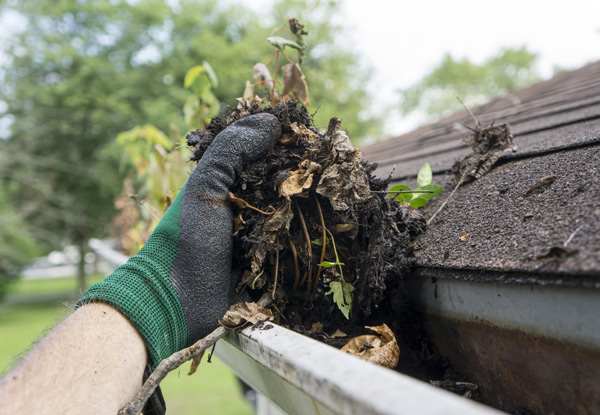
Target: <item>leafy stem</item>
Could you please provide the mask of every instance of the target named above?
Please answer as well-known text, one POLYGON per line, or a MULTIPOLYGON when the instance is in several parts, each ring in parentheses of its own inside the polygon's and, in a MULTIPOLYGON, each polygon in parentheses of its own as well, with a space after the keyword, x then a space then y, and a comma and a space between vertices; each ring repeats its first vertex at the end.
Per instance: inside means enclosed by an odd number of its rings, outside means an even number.
POLYGON ((343 271, 342 266, 346 264, 340 262, 336 247, 335 240, 332 234, 329 230, 325 228, 325 230, 329 236, 330 240, 331 240, 333 249, 334 251, 336 262, 331 263, 333 262, 324 261, 320 264, 318 265, 320 266, 328 268, 329 267, 338 266, 340 272, 340 276, 342 281, 345 281, 343 274, 343 271))
MULTIPOLYGON (((327 228, 326 231, 332 243, 336 261, 334 262, 324 261, 318 266, 329 268, 337 266, 340 272, 340 280, 330 282, 329 286, 330 290, 324 294, 328 295, 333 294, 333 300, 345 317, 349 320, 351 312, 354 295, 353 292, 355 288, 351 283, 345 281, 342 266, 345 264, 340 261, 334 237, 330 231, 327 228)), ((327 243, 327 241, 323 241, 323 243, 327 243)))
POLYGON ((425 206, 429 201, 439 195, 444 189, 440 186, 432 183, 433 177, 432 169, 429 163, 425 163, 419 171, 417 177, 417 181, 420 186, 413 190, 410 186, 403 184, 393 186, 389 189, 390 190, 382 193, 389 193, 391 198, 400 202, 406 202, 410 204, 410 206, 416 208, 425 206))

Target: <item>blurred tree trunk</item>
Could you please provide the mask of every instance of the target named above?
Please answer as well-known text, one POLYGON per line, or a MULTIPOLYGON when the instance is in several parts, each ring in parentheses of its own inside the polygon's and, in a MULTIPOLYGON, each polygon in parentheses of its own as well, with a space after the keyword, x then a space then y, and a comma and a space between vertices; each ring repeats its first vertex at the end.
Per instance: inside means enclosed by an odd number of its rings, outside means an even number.
POLYGON ((87 288, 87 277, 85 267, 85 257, 86 251, 87 239, 86 235, 80 234, 78 240, 79 256, 78 270, 77 274, 79 291, 82 295, 87 288))

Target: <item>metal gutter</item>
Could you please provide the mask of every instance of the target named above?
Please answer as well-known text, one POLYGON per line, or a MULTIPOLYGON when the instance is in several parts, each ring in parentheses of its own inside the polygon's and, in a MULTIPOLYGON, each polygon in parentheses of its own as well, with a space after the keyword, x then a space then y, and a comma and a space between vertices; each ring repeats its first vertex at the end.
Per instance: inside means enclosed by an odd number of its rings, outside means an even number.
POLYGON ((502 413, 496 410, 399 373, 367 362, 312 339, 271 323, 267 323, 238 332, 231 333, 217 345, 216 353, 237 375, 285 413, 302 415, 315 414, 332 414, 357 415, 374 414, 390 415, 411 414, 465 414, 489 415, 502 413))
MULTIPOLYGON (((259 393, 258 410, 260 415, 290 414, 305 415, 315 414, 324 415, 336 414, 351 415, 399 415, 403 414, 442 415, 495 415, 501 412, 476 402, 451 393, 397 372, 374 365, 319 342, 271 323, 265 323, 229 334, 217 344, 216 353, 238 376, 259 393)), ((91 249, 104 260, 118 266, 126 262, 127 257, 115 251, 109 241, 92 239, 89 244, 91 249)))
POLYGON ((422 273, 406 282, 406 292, 417 301, 417 308, 421 311, 429 338, 441 354, 449 359, 454 369, 479 386, 483 402, 510 412, 527 409, 528 413, 581 414, 600 413, 600 336, 600 290, 587 287, 468 281, 452 278, 452 270, 447 270, 447 278, 428 278, 422 273))

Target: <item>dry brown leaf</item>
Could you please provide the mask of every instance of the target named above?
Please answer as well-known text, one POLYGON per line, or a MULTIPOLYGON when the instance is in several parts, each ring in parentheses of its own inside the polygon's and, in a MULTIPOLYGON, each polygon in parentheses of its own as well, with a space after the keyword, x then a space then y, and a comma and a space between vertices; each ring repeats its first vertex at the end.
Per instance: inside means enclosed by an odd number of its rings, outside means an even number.
POLYGON ((290 176, 280 185, 279 190, 279 195, 286 197, 296 196, 307 197, 307 194, 303 193, 307 190, 312 186, 313 180, 313 174, 309 174, 309 175, 305 177, 306 169, 300 169, 295 171, 290 172, 290 176))
POLYGON ((347 224, 336 224, 334 229, 334 233, 341 233, 348 232, 354 230, 357 226, 357 225, 349 223, 347 224))
POLYGON ((266 233, 270 234, 270 238, 273 242, 275 239, 275 234, 280 231, 284 229, 289 231, 290 223, 294 216, 291 207, 291 200, 286 198, 284 205, 275 212, 264 224, 262 230, 266 233))
POLYGON ((323 324, 319 322, 316 322, 312 324, 311 329, 310 331, 314 334, 324 333, 323 332, 323 324))
POLYGON ((365 327, 379 334, 377 335, 364 335, 356 337, 350 340, 341 350, 345 352, 358 357, 364 360, 392 369, 396 367, 399 360, 400 350, 393 332, 386 324, 374 327, 366 326, 365 327))
POLYGON ((241 212, 239 212, 234 218, 234 229, 233 236, 236 236, 239 232, 245 228, 244 226, 246 222, 244 220, 241 212))
POLYGON ((347 337, 347 334, 339 329, 338 329, 329 337, 334 338, 342 338, 347 337))
POLYGON ((192 375, 196 372, 198 367, 200 364, 204 354, 204 352, 203 350, 200 354, 192 359, 188 375, 192 375))
POLYGON ((284 83, 283 89, 281 95, 284 96, 289 94, 291 97, 299 100, 305 105, 309 105, 309 98, 308 87, 303 74, 298 64, 294 63, 290 63, 282 66, 282 68, 284 83))
POLYGON ((359 158, 355 158, 348 162, 333 164, 324 170, 315 191, 324 197, 328 198, 334 210, 348 210, 354 207, 358 203, 363 202, 372 196, 369 185, 367 176, 365 173, 363 164, 359 158), (348 185, 352 182, 352 186, 348 185))
POLYGON ((273 90, 274 86, 270 72, 266 65, 260 63, 256 63, 253 68, 253 75, 254 79, 261 81, 259 82, 263 82, 268 91, 273 90))
POLYGON ((231 306, 222 319, 218 320, 220 324, 227 328, 233 329, 240 328, 249 323, 254 324, 260 321, 271 321, 275 318, 271 311, 253 302, 246 302, 244 303, 237 303, 231 306))
POLYGON ((316 141, 320 139, 318 135, 303 124, 299 124, 295 122, 290 125, 290 126, 294 132, 294 133, 299 135, 300 137, 309 142, 311 142, 316 141))
POLYGON ((286 145, 291 145, 296 143, 299 137, 297 133, 292 134, 284 133, 279 141, 280 141, 281 144, 286 145))

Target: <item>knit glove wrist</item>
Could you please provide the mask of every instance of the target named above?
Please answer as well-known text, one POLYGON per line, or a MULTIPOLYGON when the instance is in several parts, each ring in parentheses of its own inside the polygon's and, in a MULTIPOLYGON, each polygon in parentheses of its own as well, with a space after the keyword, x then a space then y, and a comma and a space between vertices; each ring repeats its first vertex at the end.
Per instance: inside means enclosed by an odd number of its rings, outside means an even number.
POLYGON ((233 298, 235 282, 231 280, 232 228, 232 214, 227 195, 237 176, 247 164, 266 155, 280 135, 279 121, 273 115, 259 114, 238 120, 216 136, 186 183, 142 249, 103 281, 90 287, 77 305, 95 301, 106 302, 116 308, 132 322, 146 343, 153 368, 164 358, 205 336, 217 326, 217 320, 224 314, 233 298))

